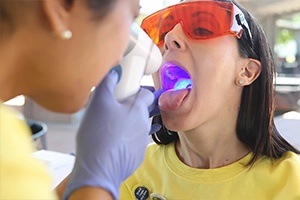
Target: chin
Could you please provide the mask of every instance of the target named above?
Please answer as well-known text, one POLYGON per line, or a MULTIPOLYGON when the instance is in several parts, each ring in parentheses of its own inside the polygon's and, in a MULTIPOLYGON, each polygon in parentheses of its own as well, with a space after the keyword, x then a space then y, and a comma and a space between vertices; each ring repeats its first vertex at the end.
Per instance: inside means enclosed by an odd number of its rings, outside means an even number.
POLYGON ((77 112, 82 109, 87 105, 87 101, 83 101, 79 102, 74 102, 72 105, 70 102, 68 106, 65 106, 65 113, 73 113, 77 112))
POLYGON ((185 125, 185 120, 180 118, 181 117, 173 117, 163 114, 162 113, 162 118, 164 126, 169 130, 174 131, 181 131, 185 129, 184 127, 185 125))
POLYGON ((63 113, 66 113, 69 114, 67 113, 71 114, 77 112, 83 108, 83 106, 68 106, 67 108, 63 110, 63 113))
POLYGON ((53 100, 47 103, 39 103, 38 101, 39 104, 48 110, 51 111, 59 113, 70 114, 77 112, 85 106, 87 101, 86 100, 82 101, 77 101, 74 99, 72 99, 72 101, 68 98, 67 100, 63 100, 61 99, 57 101, 55 101, 53 100))
POLYGON ((45 108, 51 111, 59 113, 70 114, 74 113, 78 111, 83 107, 81 106, 71 104, 67 105, 41 105, 45 108))

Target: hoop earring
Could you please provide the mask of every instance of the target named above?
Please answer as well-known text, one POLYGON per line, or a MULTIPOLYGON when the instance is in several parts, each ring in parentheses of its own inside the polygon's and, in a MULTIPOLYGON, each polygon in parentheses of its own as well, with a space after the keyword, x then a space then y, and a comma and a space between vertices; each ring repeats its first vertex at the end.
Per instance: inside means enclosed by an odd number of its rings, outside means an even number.
POLYGON ((69 30, 65 30, 63 31, 62 31, 60 35, 61 39, 66 40, 68 40, 72 38, 72 32, 69 30))

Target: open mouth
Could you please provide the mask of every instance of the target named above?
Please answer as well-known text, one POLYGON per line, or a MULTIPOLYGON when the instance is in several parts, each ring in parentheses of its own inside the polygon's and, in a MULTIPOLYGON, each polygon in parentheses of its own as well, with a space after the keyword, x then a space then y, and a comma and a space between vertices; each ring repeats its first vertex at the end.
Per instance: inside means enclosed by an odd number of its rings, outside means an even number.
POLYGON ((192 81, 188 72, 179 66, 169 63, 165 63, 161 70, 161 76, 162 88, 164 91, 169 90, 174 90, 191 89, 192 87, 192 81))

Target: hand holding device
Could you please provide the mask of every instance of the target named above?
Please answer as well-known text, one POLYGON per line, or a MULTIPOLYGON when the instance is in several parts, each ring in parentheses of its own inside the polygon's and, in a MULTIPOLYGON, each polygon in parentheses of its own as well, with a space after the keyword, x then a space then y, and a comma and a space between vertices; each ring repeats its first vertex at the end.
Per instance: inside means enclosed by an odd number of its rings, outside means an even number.
POLYGON ((115 99, 114 92, 118 77, 116 72, 113 70, 96 89, 77 133, 76 158, 75 165, 68 187, 64 195, 64 200, 76 189, 83 186, 91 186, 104 188, 112 193, 114 199, 118 199, 119 189, 119 185, 139 166, 143 159, 145 150, 148 143, 148 136, 150 129, 149 113, 148 108, 154 100, 154 96, 150 90, 142 88, 134 95, 120 102, 115 99))

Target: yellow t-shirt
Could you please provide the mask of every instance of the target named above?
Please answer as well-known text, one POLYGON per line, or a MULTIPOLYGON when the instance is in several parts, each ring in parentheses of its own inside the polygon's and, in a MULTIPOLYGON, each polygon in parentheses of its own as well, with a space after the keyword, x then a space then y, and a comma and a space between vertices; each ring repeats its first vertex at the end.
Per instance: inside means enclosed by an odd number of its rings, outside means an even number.
POLYGON ((266 157, 261 157, 250 170, 244 167, 247 162, 252 158, 253 154, 251 152, 243 158, 236 162, 226 166, 214 169, 203 169, 191 168, 180 161, 175 152, 174 143, 164 146, 160 146, 156 144, 149 145, 147 149, 144 161, 132 176, 131 176, 121 185, 120 192, 122 200, 139 199, 148 200, 150 199, 161 200, 165 199, 170 200, 223 200, 268 200, 272 199, 285 200, 300 199, 300 156, 292 152, 288 152, 281 158, 272 163, 270 159, 266 157))
POLYGON ((44 200, 57 199, 56 194, 51 190, 52 183, 52 179, 49 175, 43 163, 33 158, 31 154, 34 150, 34 146, 31 139, 31 133, 25 122, 18 117, 18 113, 4 105, 0 101, 0 199, 11 200, 9 199, 18 200, 34 200, 32 199, 44 200))

